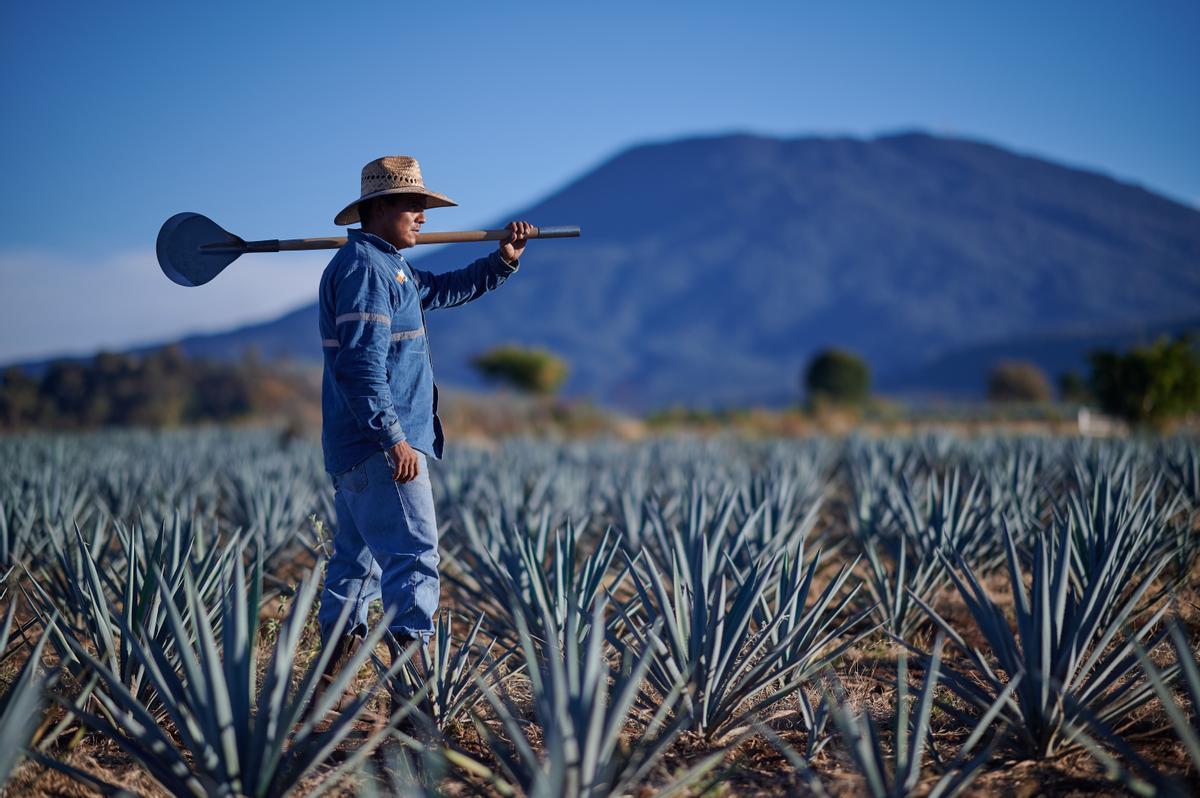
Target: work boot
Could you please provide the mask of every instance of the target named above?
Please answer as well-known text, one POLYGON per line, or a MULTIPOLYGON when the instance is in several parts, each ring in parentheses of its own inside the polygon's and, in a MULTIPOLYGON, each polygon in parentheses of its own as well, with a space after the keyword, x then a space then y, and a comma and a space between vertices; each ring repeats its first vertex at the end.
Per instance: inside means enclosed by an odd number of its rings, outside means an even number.
MULTIPOLYGON (((364 642, 364 635, 356 629, 350 633, 343 635, 334 644, 334 651, 319 679, 315 690, 305 714, 306 717, 313 711, 326 692, 357 653, 364 642)), ((330 710, 334 713, 339 713, 351 705, 359 694, 352 680, 330 710)))

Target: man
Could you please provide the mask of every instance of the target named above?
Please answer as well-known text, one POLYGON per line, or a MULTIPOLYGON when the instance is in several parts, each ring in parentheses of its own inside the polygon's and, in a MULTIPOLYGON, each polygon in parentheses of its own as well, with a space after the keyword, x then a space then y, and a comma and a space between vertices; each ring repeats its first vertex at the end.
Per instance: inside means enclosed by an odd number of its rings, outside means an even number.
POLYGON ((532 226, 524 222, 511 222, 509 236, 493 253, 460 270, 438 275, 412 268, 399 250, 415 245, 428 208, 456 205, 447 196, 425 189, 417 160, 404 156, 377 158, 362 169, 360 197, 335 216, 336 225, 348 225, 361 221, 361 229, 348 230, 348 243, 338 250, 321 277, 318 321, 324 350, 322 443, 326 468, 334 483, 337 524, 318 617, 323 645, 337 647, 324 677, 327 685, 362 642, 366 632, 367 606, 380 596, 386 608, 396 609, 389 628, 401 646, 417 640, 428 642, 439 597, 437 529, 426 457, 440 459, 444 444, 422 311, 464 304, 497 287, 516 271, 532 226), (351 605, 346 633, 331 641, 333 628, 347 604, 351 605))

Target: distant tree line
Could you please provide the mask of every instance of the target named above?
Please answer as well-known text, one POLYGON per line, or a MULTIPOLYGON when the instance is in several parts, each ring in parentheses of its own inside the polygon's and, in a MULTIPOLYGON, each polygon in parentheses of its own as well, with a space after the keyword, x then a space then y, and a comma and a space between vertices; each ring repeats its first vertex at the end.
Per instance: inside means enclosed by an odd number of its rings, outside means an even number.
MULTIPOLYGON (((168 427, 203 422, 227 422, 272 415, 285 403, 319 403, 317 391, 301 379, 261 363, 252 351, 235 363, 188 358, 177 345, 139 356, 103 352, 86 361, 56 361, 38 379, 13 366, 0 373, 0 432, 29 428, 82 429, 104 426, 168 427)), ((1087 377, 1070 371, 1058 377, 1059 400, 1090 406, 1135 425, 1157 425, 1182 416, 1200 413, 1200 351, 1192 334, 1120 352, 1093 351, 1087 377)), ((871 400, 871 374, 866 360, 847 350, 832 347, 814 355, 801 377, 810 407, 829 405, 861 408, 871 400)), ((472 362, 482 376, 529 394, 552 396, 560 389, 569 371, 566 361, 547 350, 504 345, 480 354, 472 362)), ((987 394, 990 401, 1038 403, 1054 401, 1054 392, 1044 372, 1031 362, 1007 361, 995 364, 988 377, 987 394)))
MULTIPOLYGON (((1090 373, 1085 376, 1077 372, 1067 372, 1058 376, 1058 399, 1074 404, 1094 406, 1105 413, 1134 425, 1160 425, 1173 419, 1200 412, 1200 355, 1193 335, 1184 335, 1171 339, 1164 337, 1148 345, 1134 347, 1124 352, 1097 350, 1089 355, 1090 373)), ((1035 365, 1028 362, 1016 361, 997 364, 989 376, 988 398, 994 401, 1046 402, 1054 398, 1046 375, 1035 365)))
MULTIPOLYGON (((1134 347, 1124 352, 1097 350, 1089 356, 1090 373, 1085 376, 1075 372, 1064 373, 1058 377, 1058 399, 1065 402, 1091 406, 1136 426, 1146 425, 1155 426, 1187 415, 1200 413, 1200 353, 1194 333, 1170 339, 1162 338, 1149 345, 1134 347)), ((870 370, 865 360, 851 352, 835 347, 818 352, 810 361, 801 379, 810 407, 820 405, 861 406, 870 398, 870 370)), ((1046 375, 1036 364, 1026 361, 1001 361, 993 366, 988 376, 986 391, 988 400, 999 403, 1047 403, 1055 400, 1055 391, 1046 375)))
POLYGON ((1091 354, 1091 377, 1088 387, 1097 404, 1106 412, 1136 424, 1157 424, 1185 415, 1200 413, 1200 355, 1194 335, 1189 334, 1170 340, 1164 337, 1147 346, 1135 347, 1124 353, 1098 351, 1091 354))
POLYGON ((8 431, 27 428, 84 429, 105 426, 167 427, 193 423, 234 421, 272 412, 282 399, 303 391, 297 380, 262 365, 252 351, 236 364, 188 358, 179 346, 169 346, 141 356, 103 352, 86 361, 57 361, 49 365, 40 378, 31 377, 18 367, 11 367, 0 373, 0 429, 8 431))

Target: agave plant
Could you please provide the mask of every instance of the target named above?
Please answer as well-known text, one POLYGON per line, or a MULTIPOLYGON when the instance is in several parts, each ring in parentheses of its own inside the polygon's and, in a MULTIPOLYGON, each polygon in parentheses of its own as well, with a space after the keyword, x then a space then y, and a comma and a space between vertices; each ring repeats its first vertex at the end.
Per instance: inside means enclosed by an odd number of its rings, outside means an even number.
MULTIPOLYGON (((406 696, 421 696, 417 706, 440 732, 466 717, 483 699, 482 685, 497 685, 520 672, 518 667, 502 673, 501 668, 515 650, 511 647, 501 650, 494 638, 478 649, 476 645, 486 616, 480 615, 460 642, 454 642, 451 615, 447 611, 439 617, 434 630, 432 652, 423 646, 392 678, 391 693, 406 696)), ((385 676, 380 662, 376 661, 381 677, 385 676)))
MULTIPOLYGON (((450 760, 485 776, 503 794, 573 798, 604 798, 626 794, 649 774, 661 755, 683 728, 687 716, 670 717, 679 700, 682 683, 667 693, 640 733, 627 741, 622 733, 633 716, 635 702, 651 660, 647 651, 624 658, 622 672, 612 674, 604 651, 605 600, 596 602, 585 629, 579 612, 567 613, 567 628, 556 633, 553 638, 576 642, 563 646, 537 645, 521 617, 517 618, 520 656, 531 686, 534 725, 545 732, 539 756, 520 719, 524 716, 509 696, 480 681, 482 691, 510 740, 511 746, 477 716, 473 716, 478 732, 496 758, 499 772, 490 772, 456 752, 450 760)), ((659 792, 667 796, 698 779, 725 754, 722 750, 701 760, 659 792)), ((545 623, 552 627, 556 621, 547 615, 545 623)))
MULTIPOLYGON (((940 629, 966 654, 974 669, 974 674, 947 669, 946 685, 974 712, 984 714, 1006 690, 1006 679, 1022 675, 1018 688, 1002 702, 1000 718, 1011 730, 1011 745, 1019 754, 1037 759, 1052 756, 1076 745, 1077 734, 1086 727, 1086 714, 1114 727, 1154 696, 1152 685, 1138 674, 1137 643, 1147 639, 1167 608, 1135 621, 1140 600, 1168 562, 1163 557, 1145 573, 1136 573, 1131 566, 1138 554, 1113 548, 1091 564, 1084 586, 1077 588, 1070 577, 1072 559, 1072 526, 1063 524, 1053 539, 1039 536, 1035 543, 1031 586, 1027 589, 1012 534, 1004 527, 1010 589, 1013 595, 1017 629, 1010 628, 1004 607, 993 600, 968 565, 960 560, 949 575, 992 652, 992 659, 966 643, 958 632, 925 602, 917 600, 940 629), (1122 630, 1133 623, 1134 633, 1122 637, 1122 630)), ((948 704, 946 710, 966 721, 971 716, 948 704)))
POLYGON ((897 556, 894 562, 881 552, 879 545, 874 538, 865 538, 861 544, 866 561, 867 581, 876 610, 884 624, 886 631, 896 638, 907 640, 927 621, 920 608, 921 601, 929 602, 948 582, 949 578, 944 560, 939 554, 924 560, 911 554, 909 545, 904 540, 897 543, 897 556))
MULTIPOLYGON (((1177 661, 1174 668, 1164 670, 1155 665, 1145 648, 1139 645, 1136 652, 1143 670, 1168 717, 1170 725, 1191 763, 1193 781, 1200 768, 1200 664, 1181 623, 1176 617, 1167 624, 1169 640, 1177 661), (1181 676, 1182 687, 1191 709, 1191 717, 1176 701, 1170 687, 1176 675, 1181 676)), ((1145 777, 1138 776, 1124 763, 1112 758, 1091 735, 1081 735, 1081 742, 1106 767, 1109 777, 1120 782, 1135 794, 1147 796, 1167 796, 1171 798, 1184 798, 1195 794, 1195 787, 1160 771, 1131 748, 1129 744, 1097 719, 1089 718, 1091 731, 1120 752, 1126 762, 1134 765, 1145 777)))
POLYGON ((941 483, 928 479, 925 491, 914 491, 906 477, 891 483, 877 493, 873 504, 859 503, 857 513, 852 519, 851 528, 866 559, 867 583, 879 615, 889 633, 902 639, 908 639, 927 621, 913 597, 929 602, 949 582, 943 553, 971 554, 973 560, 990 560, 985 543, 987 513, 979 498, 979 483, 974 481, 964 496, 960 489, 958 471, 941 483))
POLYGON ((1023 531, 1034 528, 1042 517, 1049 493, 1048 488, 1056 479, 1045 445, 1033 444, 1027 441, 1010 442, 1003 439, 992 446, 984 446, 980 451, 981 462, 976 466, 986 483, 988 496, 987 504, 992 513, 989 523, 992 529, 998 529, 1002 518, 1007 518, 1010 524, 1023 531))
POLYGON ((938 475, 945 470, 965 467, 970 455, 970 449, 960 438, 946 431, 933 431, 914 436, 907 448, 911 449, 921 470, 928 475, 938 475))
POLYGON ((1137 652, 1139 660, 1155 692, 1167 713, 1173 729, 1181 742, 1195 770, 1200 773, 1200 662, 1195 651, 1189 643, 1182 625, 1176 620, 1168 625, 1169 637, 1175 653, 1178 670, 1182 676, 1182 682, 1191 710, 1190 720, 1171 694, 1167 686, 1173 680, 1171 671, 1160 670, 1150 659, 1145 649, 1139 646, 1137 652))
POLYGON ((380 763, 364 760, 354 794, 368 798, 440 798, 444 794, 435 787, 449 767, 445 754, 439 750, 431 749, 413 751, 400 744, 384 744, 379 747, 380 763))
POLYGON ((838 643, 832 654, 833 659, 874 630, 865 620, 872 614, 872 606, 854 612, 854 602, 863 582, 849 583, 858 561, 843 562, 818 595, 813 592, 814 580, 823 563, 825 553, 819 549, 804 565, 804 546, 799 544, 793 551, 785 551, 781 554, 771 599, 763 597, 754 622, 760 630, 770 628, 775 618, 783 618, 767 636, 771 647, 782 647, 785 652, 781 662, 789 666, 795 663, 803 663, 800 670, 806 674, 811 673, 817 660, 831 660, 827 655, 833 644, 838 643))
MULTIPOLYGON (((55 671, 40 676, 38 672, 47 638, 44 634, 31 649, 27 659, 20 669, 11 685, 0 694, 0 785, 5 784, 11 771, 20 761, 30 743, 41 718, 47 686, 54 680, 55 671)), ((16 610, 16 604, 10 602, 0 633, 0 652, 9 652, 16 610)), ((49 628, 53 628, 58 619, 52 617, 49 621, 49 628)))
MULTIPOLYGON (((386 615, 319 701, 313 698, 318 678, 333 653, 329 646, 309 668, 297 688, 293 688, 291 671, 317 587, 320 564, 302 583, 287 619, 281 625, 259 690, 256 649, 261 572, 257 571, 248 586, 242 568, 232 568, 232 585, 223 585, 220 607, 221 643, 201 605, 202 599, 193 578, 185 571, 183 597, 190 609, 191 629, 175 605, 164 577, 157 584, 164 601, 168 626, 178 641, 193 641, 176 647, 173 657, 156 638, 145 639, 124 628, 133 653, 153 684, 154 699, 162 705, 174 734, 161 727, 146 706, 126 688, 119 674, 75 643, 75 652, 103 684, 97 696, 105 711, 96 715, 77 705, 68 708, 138 761, 170 794, 181 796, 281 796, 316 768, 331 764, 336 747, 349 734, 376 690, 367 689, 323 730, 317 731, 383 634, 391 615, 386 615)), ((387 737, 381 730, 359 746, 354 756, 332 767, 351 767, 387 737)), ((48 763, 94 784, 95 779, 63 763, 48 763)), ((348 617, 345 613, 332 633, 338 636, 348 617)))
POLYGON ((915 553, 923 560, 935 559, 937 552, 956 555, 985 572, 1003 560, 1003 553, 997 545, 989 523, 991 512, 982 489, 982 478, 978 475, 964 488, 962 470, 954 469, 941 477, 925 480, 923 491, 911 485, 906 477, 901 476, 896 490, 887 495, 894 530, 899 536, 910 542, 915 553))
POLYGON ((1178 491, 1184 495, 1194 510, 1200 510, 1200 453, 1194 445, 1190 445, 1185 442, 1179 442, 1160 456, 1172 482, 1178 491))
POLYGON ((20 477, 21 481, 28 480, 25 498, 33 507, 37 518, 32 533, 50 538, 60 537, 63 532, 75 524, 82 526, 101 525, 108 520, 102 505, 94 501, 95 473, 81 467, 77 458, 67 450, 66 442, 52 442, 37 458, 31 458, 24 463, 27 473, 20 477))
POLYGON ((1162 670, 1152 661, 1145 647, 1137 644, 1136 651, 1140 664, 1168 716, 1170 727, 1175 733, 1191 763, 1190 784, 1173 774, 1164 773, 1140 754, 1112 727, 1067 697, 1083 718, 1087 728, 1077 732, 1077 739, 1104 768, 1106 777, 1121 784, 1132 794, 1149 798, 1189 798, 1195 794, 1195 772, 1200 766, 1200 724, 1197 720, 1196 708, 1200 705, 1200 666, 1179 620, 1175 618, 1167 622, 1167 636, 1176 656, 1176 667, 1162 670), (1170 688, 1177 676, 1182 676, 1183 690, 1192 708, 1192 718, 1177 704, 1170 688), (1116 749, 1122 759, 1114 757, 1109 749, 1116 749))
POLYGON ((649 526, 645 533, 645 552, 660 562, 695 560, 703 549, 724 554, 710 559, 708 575, 714 579, 731 573, 738 562, 752 564, 755 558, 748 549, 759 536, 754 532, 766 507, 761 504, 744 517, 740 517, 741 503, 733 483, 719 483, 719 492, 713 500, 708 495, 712 489, 699 482, 693 482, 689 487, 689 498, 685 505, 682 501, 664 506, 656 504, 650 505, 649 526), (676 520, 674 510, 681 505, 683 517, 676 520))
MULTIPOLYGON (((441 622, 422 670, 401 664, 396 693, 419 694, 414 708, 442 727, 483 712, 511 768, 485 768, 465 754, 391 733, 381 739, 453 761, 498 789, 556 791, 590 768, 558 738, 542 753, 539 717, 566 727, 563 705, 508 707, 508 690, 530 679, 586 721, 608 728, 624 717, 615 772, 594 768, 596 791, 657 778, 622 779, 638 736, 668 703, 648 742, 677 726, 721 740, 762 721, 782 700, 797 701, 810 760, 830 744, 831 698, 813 698, 814 674, 879 620, 896 637, 913 641, 918 625, 944 626, 931 610, 938 590, 957 589, 987 642, 970 651, 961 628, 946 644, 966 651, 967 660, 940 664, 938 702, 970 729, 995 705, 1004 734, 978 741, 970 758, 996 739, 1028 757, 1094 744, 1137 774, 1132 790, 1170 790, 1120 745, 1122 725, 1138 706, 1161 697, 1136 648, 1157 642, 1155 603, 1197 560, 1196 446, 1186 439, 1161 443, 923 436, 911 439, 763 443, 715 438, 622 443, 509 441, 491 450, 465 448, 434 470, 446 575, 470 619, 441 622), (604 702, 580 675, 596 634, 602 656, 587 678, 609 680, 604 702), (990 604, 979 583, 1006 577, 1018 598, 990 604), (834 536, 820 524, 832 505, 853 533, 834 536), (621 715, 628 679, 637 682, 631 706, 621 715), (853 568, 863 568, 865 591, 854 581, 853 568), (496 702, 513 716, 505 729, 496 702), (417 670, 434 676, 418 689, 417 670)), ((320 762, 319 733, 283 718, 309 687, 298 673, 280 698, 281 674, 266 693, 242 686, 248 651, 227 643, 235 570, 254 588, 241 554, 263 554, 263 585, 284 578, 271 567, 313 545, 308 531, 334 515, 317 447, 303 441, 282 449, 274 432, 210 430, 0 438, 0 574, 12 566, 40 620, 60 619, 43 639, 81 689, 63 701, 76 708, 154 761, 175 792, 233 783, 210 754, 230 743, 244 794, 254 794, 265 767, 275 791, 310 753, 320 762), (223 737, 199 690, 223 681, 235 711, 277 722, 260 733, 281 759, 262 766, 236 737, 223 737)), ((919 791, 951 772, 955 751, 929 745, 914 759, 915 721, 909 716, 904 765, 891 752, 860 749, 897 791, 917 767, 919 791)), ((1186 666, 1174 663, 1155 672, 1162 685, 1178 692, 1186 666)), ((49 756, 54 732, 38 736, 34 751, 49 756)), ((259 642, 288 657, 272 628, 259 642)), ((334 782, 352 772, 319 762, 334 782)), ((259 599, 254 589, 244 597, 247 617, 259 599)), ((374 737, 351 757, 384 744, 374 737)), ((300 628, 283 624, 281 641, 300 628)))
POLYGON ((6 614, 5 634, 0 649, 0 665, 1 665, 24 649, 26 645, 24 639, 26 630, 36 625, 36 621, 31 621, 18 625, 15 633, 22 638, 20 642, 14 642, 12 638, 12 622, 15 618, 17 604, 10 597, 10 585, 16 583, 14 568, 0 573, 0 602, 5 602, 7 607, 6 614))
POLYGON ((299 465, 289 459, 273 458, 268 465, 271 470, 263 474, 263 463, 242 465, 224 472, 228 500, 225 504, 229 525, 256 532, 264 550, 264 560, 268 562, 291 548, 301 545, 315 553, 316 542, 308 537, 311 526, 308 520, 318 508, 317 488, 299 469, 299 465))
POLYGON ((1183 505, 1177 494, 1160 503, 1165 483, 1161 474, 1143 482, 1136 481, 1134 468, 1127 468, 1116 478, 1101 474, 1077 477, 1080 483, 1090 485, 1086 493, 1068 490, 1061 509, 1056 508, 1057 524, 1070 524, 1073 531, 1071 580, 1078 585, 1082 584, 1094 570, 1095 562, 1106 557, 1110 550, 1119 550, 1122 556, 1133 557, 1128 567, 1132 573, 1146 572, 1165 556, 1174 566, 1174 577, 1146 599, 1152 602, 1164 596, 1187 577, 1198 547, 1191 532, 1191 518, 1180 512, 1183 505))
MULTIPOLYGON (((619 536, 609 530, 586 558, 581 552, 579 527, 568 522, 564 529, 549 533, 549 515, 543 515, 534 536, 523 534, 518 530, 504 534, 499 514, 492 514, 484 532, 469 515, 463 517, 468 547, 450 558, 456 565, 447 575, 474 599, 473 604, 495 620, 495 626, 514 636, 516 616, 521 616, 537 638, 544 639, 550 632, 542 622, 547 613, 556 620, 555 629, 564 629, 568 608, 573 606, 586 617, 607 581, 606 577, 620 548, 619 536)), ((623 574, 616 578, 617 583, 624 578, 623 574)))
POLYGON ((760 557, 767 556, 792 548, 808 540, 816 525, 823 503, 823 495, 828 483, 828 466, 831 456, 827 447, 811 443, 799 452, 792 447, 773 446, 765 454, 767 462, 761 471, 752 472, 742 481, 737 496, 739 502, 737 516, 745 520, 757 515, 757 523, 742 528, 741 534, 744 544, 741 556, 735 561, 742 566, 747 566, 760 557))
POLYGON ((1144 457, 1145 449, 1136 443, 1118 446, 1102 441, 1080 439, 1069 441, 1066 456, 1071 480, 1078 491, 1084 495, 1091 494, 1099 481, 1141 483, 1149 468, 1144 457))
POLYGON ((954 758, 941 766, 942 774, 928 792, 920 784, 924 768, 923 762, 926 745, 932 748, 930 722, 940 670, 943 638, 939 635, 928 660, 924 682, 916 697, 915 712, 909 715, 907 659, 901 654, 897 663, 895 714, 891 749, 885 748, 879 729, 870 714, 855 712, 849 707, 844 692, 835 690, 831 696, 832 716, 853 763, 864 779, 867 793, 873 798, 904 798, 918 794, 933 798, 952 798, 967 789, 985 766, 1001 734, 992 725, 1008 697, 1020 682, 1020 675, 1016 676, 976 722, 954 758))
POLYGON ((0 497, 0 569, 8 569, 27 562, 36 556, 44 542, 33 532, 39 518, 32 505, 10 487, 0 497))
POLYGON ((871 630, 861 623, 871 608, 846 617, 849 598, 837 596, 851 569, 845 567, 808 610, 804 610, 820 555, 814 557, 802 578, 798 569, 789 569, 786 582, 780 584, 779 569, 784 560, 778 555, 751 567, 733 583, 720 573, 703 537, 698 551, 689 550, 687 561, 674 558, 666 575, 650 555, 630 572, 637 596, 617 609, 621 623, 609 635, 618 652, 649 651, 648 683, 659 696, 669 693, 681 678, 691 686, 684 700, 694 730, 711 738, 782 699, 871 630), (776 688, 745 709, 742 703, 771 686, 776 688), (661 634, 650 633, 661 625, 661 634))
POLYGON ((172 523, 164 523, 155 535, 143 524, 128 526, 116 521, 117 551, 95 543, 90 544, 76 527, 73 546, 57 548, 58 567, 52 579, 30 579, 30 603, 44 624, 53 615, 61 616, 62 622, 46 629, 63 666, 81 678, 88 669, 76 651, 84 649, 120 679, 123 686, 159 718, 164 710, 155 698, 155 689, 141 660, 134 654, 135 638, 152 641, 171 659, 180 645, 193 642, 193 638, 180 638, 171 624, 167 604, 177 609, 189 634, 197 627, 191 611, 198 609, 218 632, 223 618, 219 611, 222 585, 227 583, 230 568, 238 568, 239 541, 233 537, 224 548, 206 545, 203 525, 176 516, 172 523), (186 579, 190 579, 198 600, 195 604, 185 600, 186 579))

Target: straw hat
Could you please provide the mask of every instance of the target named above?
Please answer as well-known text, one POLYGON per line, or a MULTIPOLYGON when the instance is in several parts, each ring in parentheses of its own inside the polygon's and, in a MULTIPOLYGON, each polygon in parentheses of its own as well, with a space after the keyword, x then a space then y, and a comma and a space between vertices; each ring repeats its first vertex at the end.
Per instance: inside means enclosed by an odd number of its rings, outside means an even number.
POLYGON ((381 196, 395 194, 418 194, 426 197, 426 208, 453 206, 458 205, 445 195, 427 190, 424 186, 419 164, 416 159, 408 156, 385 156, 372 161, 363 167, 361 175, 361 196, 336 215, 334 223, 340 226, 347 226, 360 221, 358 205, 362 201, 381 196))

